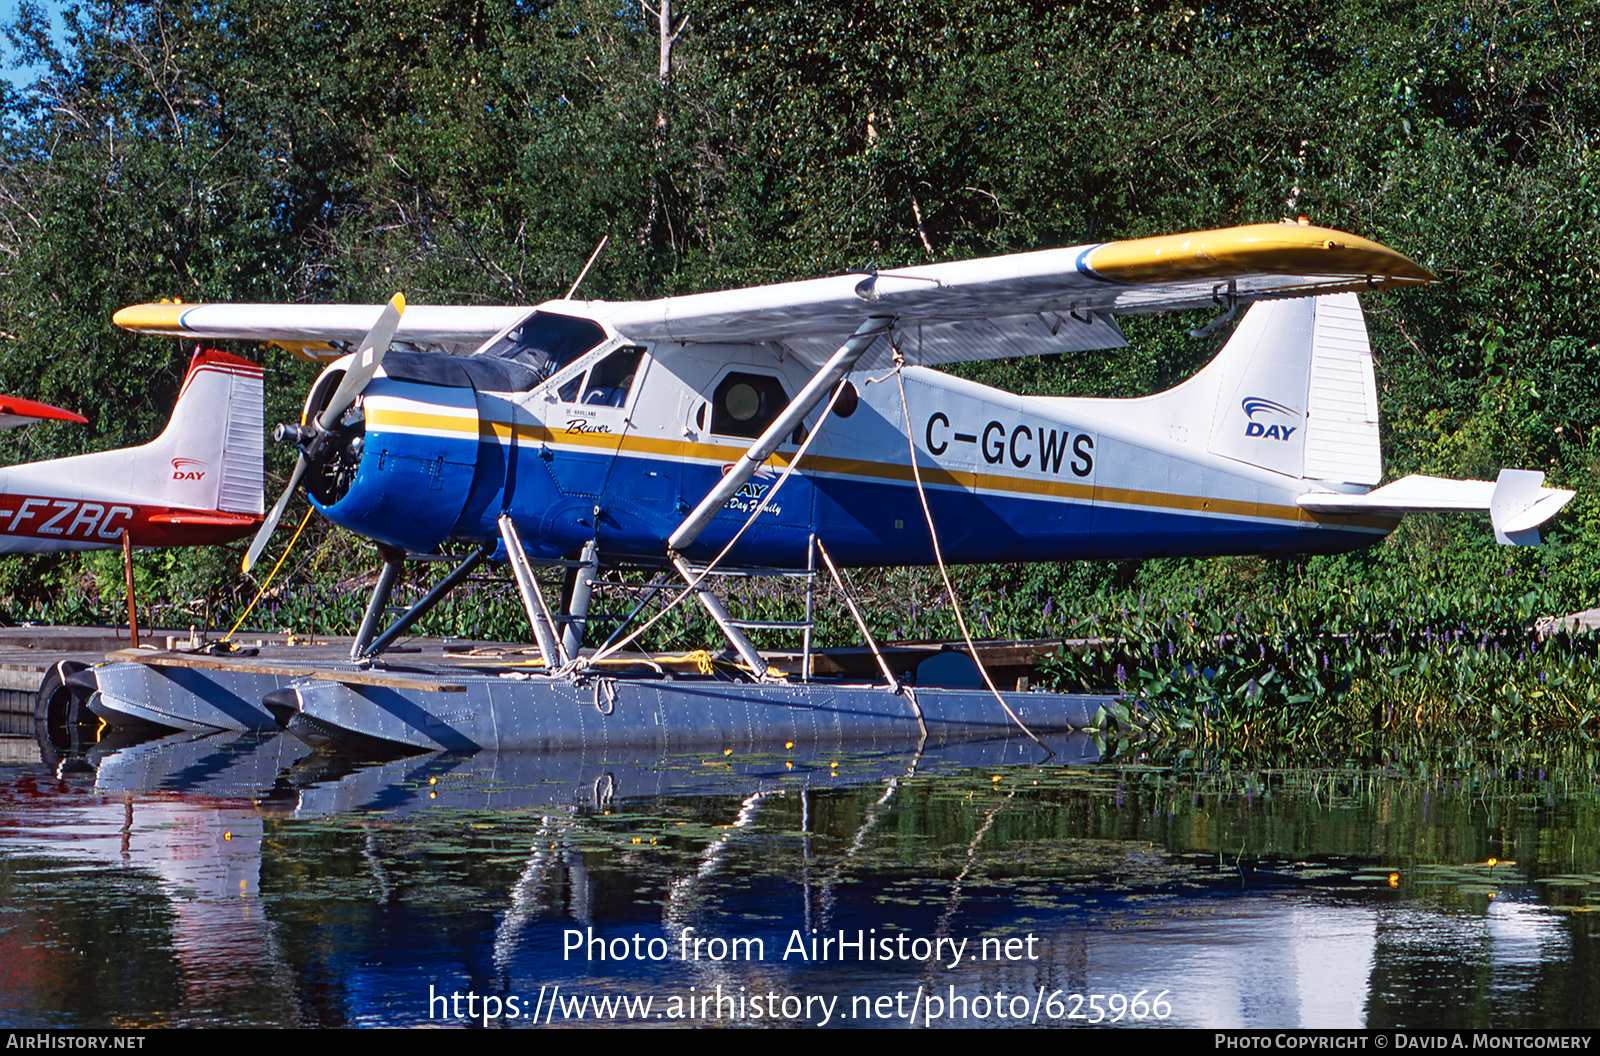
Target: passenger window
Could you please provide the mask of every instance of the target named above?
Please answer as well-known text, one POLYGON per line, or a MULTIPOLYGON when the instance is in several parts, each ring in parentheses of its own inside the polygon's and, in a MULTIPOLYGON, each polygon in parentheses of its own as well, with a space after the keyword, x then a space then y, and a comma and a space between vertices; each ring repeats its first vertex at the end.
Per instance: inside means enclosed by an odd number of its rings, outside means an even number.
POLYGON ((754 439, 759 437, 789 402, 781 382, 775 377, 737 372, 731 372, 718 384, 711 401, 711 433, 754 439))

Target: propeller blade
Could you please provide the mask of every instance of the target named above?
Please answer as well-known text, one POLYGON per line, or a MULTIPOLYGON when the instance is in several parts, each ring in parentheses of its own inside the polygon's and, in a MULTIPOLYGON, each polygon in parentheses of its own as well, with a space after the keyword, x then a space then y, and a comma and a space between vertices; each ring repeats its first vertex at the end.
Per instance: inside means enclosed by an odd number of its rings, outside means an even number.
MULTIPOLYGON (((326 433, 333 428, 374 376, 398 329, 406 304, 403 294, 397 292, 390 300, 374 326, 363 339, 353 361, 316 423, 320 432, 326 433)), ((306 455, 302 452, 283 492, 264 520, 252 542, 242 563, 242 572, 247 573, 254 567, 279 521, 293 493, 309 466, 306 455)))
POLYGON ((303 454, 299 457, 286 487, 277 501, 267 515, 252 542, 243 561, 241 571, 248 574, 259 558, 283 513, 297 485, 308 467, 307 461, 303 454))
POLYGON ((363 339, 355 358, 318 421, 323 430, 330 430, 373 378, 396 333, 406 306, 404 295, 397 292, 390 300, 376 324, 363 339))

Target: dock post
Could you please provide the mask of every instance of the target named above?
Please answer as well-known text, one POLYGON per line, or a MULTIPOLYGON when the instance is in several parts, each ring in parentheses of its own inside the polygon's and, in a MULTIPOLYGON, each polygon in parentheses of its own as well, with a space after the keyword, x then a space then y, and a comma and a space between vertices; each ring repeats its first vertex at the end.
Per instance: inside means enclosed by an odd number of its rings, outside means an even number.
POLYGON ((135 585, 131 549, 131 539, 129 531, 125 528, 121 531, 121 538, 127 599, 130 636, 130 648, 140 648, 140 642, 137 621, 135 585))

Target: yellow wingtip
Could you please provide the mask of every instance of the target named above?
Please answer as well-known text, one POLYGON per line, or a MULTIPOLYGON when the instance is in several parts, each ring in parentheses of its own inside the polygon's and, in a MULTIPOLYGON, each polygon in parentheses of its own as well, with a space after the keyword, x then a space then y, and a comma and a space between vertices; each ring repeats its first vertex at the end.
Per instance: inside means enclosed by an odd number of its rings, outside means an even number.
POLYGON ((1359 236, 1305 224, 1258 224, 1217 230, 1129 240, 1101 245, 1090 254, 1087 263, 1101 277, 1132 284, 1187 278, 1217 278, 1261 272, 1314 276, 1331 275, 1370 278, 1381 284, 1414 285, 1437 281, 1437 275, 1394 250, 1359 236))
POLYGON ((119 327, 141 333, 168 334, 183 334, 182 314, 194 305, 166 303, 162 304, 143 304, 124 307, 113 315, 113 323, 119 327))

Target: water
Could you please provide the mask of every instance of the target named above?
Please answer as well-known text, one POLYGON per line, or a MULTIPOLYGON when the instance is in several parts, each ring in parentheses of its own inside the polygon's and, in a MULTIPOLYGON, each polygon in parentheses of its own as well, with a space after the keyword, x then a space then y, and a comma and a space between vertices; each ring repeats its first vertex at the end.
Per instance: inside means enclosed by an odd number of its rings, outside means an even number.
POLYGON ((0 1021, 9 1026, 360 1025, 588 1023, 906 1025, 1126 1024, 1219 1027, 1594 1027, 1598 1018, 1594 909, 1600 902, 1600 796, 1591 759, 1578 753, 1472 750, 1310 769, 1107 763, 1084 741, 1044 766, 1024 741, 923 752, 820 754, 780 746, 767 755, 419 757, 374 767, 327 761, 284 736, 214 735, 97 748, 83 757, 29 761, 16 741, 0 769, 0 1021))

